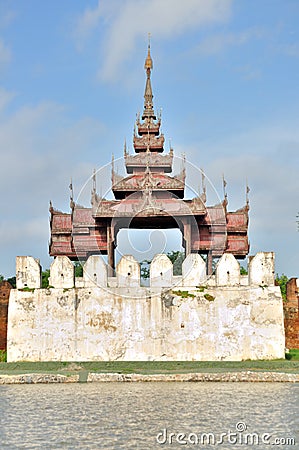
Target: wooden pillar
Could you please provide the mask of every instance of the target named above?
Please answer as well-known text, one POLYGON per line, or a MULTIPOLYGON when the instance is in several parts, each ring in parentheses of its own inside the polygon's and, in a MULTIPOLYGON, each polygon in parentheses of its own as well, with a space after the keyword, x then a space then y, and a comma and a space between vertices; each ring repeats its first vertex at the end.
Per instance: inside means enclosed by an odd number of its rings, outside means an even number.
POLYGON ((212 275, 213 271, 213 261, 212 252, 209 252, 207 256, 207 274, 208 276, 212 275))
POLYGON ((115 265, 115 261, 114 248, 115 250, 113 235, 113 231, 111 226, 107 226, 107 253, 108 259, 107 257, 108 267, 108 277, 110 277, 114 276, 115 265))
POLYGON ((191 252, 191 225, 189 221, 185 221, 187 222, 184 222, 184 231, 185 249, 185 256, 189 255, 191 252))

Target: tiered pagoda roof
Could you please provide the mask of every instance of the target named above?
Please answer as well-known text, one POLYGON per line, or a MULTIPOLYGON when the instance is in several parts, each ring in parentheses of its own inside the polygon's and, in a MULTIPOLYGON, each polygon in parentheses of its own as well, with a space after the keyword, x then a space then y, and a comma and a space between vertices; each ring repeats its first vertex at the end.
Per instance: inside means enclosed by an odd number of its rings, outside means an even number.
POLYGON ((248 200, 242 209, 232 212, 227 212, 227 195, 219 205, 206 206, 206 192, 190 200, 184 200, 186 172, 183 157, 183 167, 178 175, 171 175, 173 167, 173 148, 168 153, 164 153, 164 136, 161 132, 161 116, 157 117, 154 111, 151 78, 153 64, 149 45, 145 63, 146 79, 143 114, 137 116, 133 141, 134 154, 130 154, 125 143, 124 152, 124 159, 127 176, 121 176, 116 172, 112 161, 112 191, 116 200, 106 200, 96 193, 95 173, 91 199, 92 208, 86 208, 75 204, 71 197, 71 214, 56 211, 51 204, 50 211, 51 240, 49 250, 51 257, 64 254, 73 259, 87 258, 91 254, 108 254, 108 263, 114 268, 114 249, 116 245, 116 236, 120 228, 179 228, 182 232, 182 239, 186 254, 193 252, 206 253, 210 258, 220 256, 224 252, 231 252, 238 258, 243 258, 248 254, 249 246, 247 233, 248 225, 248 200))
POLYGON ((144 95, 144 107, 141 122, 139 113, 135 125, 133 144, 135 154, 129 155, 125 143, 124 154, 126 170, 129 175, 128 177, 122 177, 117 174, 112 165, 112 188, 115 198, 119 200, 123 199, 137 191, 141 191, 147 188, 153 191, 168 191, 180 198, 184 198, 185 180, 185 170, 183 168, 180 174, 171 177, 165 174, 172 172, 173 154, 173 149, 170 149, 169 153, 164 153, 164 135, 160 132, 161 122, 161 116, 157 119, 153 105, 153 96, 151 82, 151 72, 153 65, 149 44, 148 49, 148 54, 145 62, 146 78, 146 83, 144 95))

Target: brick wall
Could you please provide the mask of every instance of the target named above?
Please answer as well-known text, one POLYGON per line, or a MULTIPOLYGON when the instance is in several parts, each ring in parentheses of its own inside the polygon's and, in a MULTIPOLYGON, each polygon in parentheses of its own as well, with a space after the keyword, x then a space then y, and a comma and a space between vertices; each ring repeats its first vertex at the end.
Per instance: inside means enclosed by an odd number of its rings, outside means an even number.
POLYGON ((5 281, 4 281, 0 283, 0 350, 6 350, 7 340, 7 323, 8 303, 9 299, 10 291, 12 287, 9 282, 5 281))
POLYGON ((291 278, 287 284, 287 300, 284 304, 284 317, 285 327, 286 343, 286 347, 291 349, 294 348, 299 348, 299 289, 297 285, 297 278, 291 278))

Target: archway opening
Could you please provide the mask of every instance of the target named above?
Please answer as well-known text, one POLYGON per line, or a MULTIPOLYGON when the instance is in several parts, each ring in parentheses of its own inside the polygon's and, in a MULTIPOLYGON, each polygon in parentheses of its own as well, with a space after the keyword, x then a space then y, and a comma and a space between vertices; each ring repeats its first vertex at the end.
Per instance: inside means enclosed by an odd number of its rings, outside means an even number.
POLYGON ((177 273, 180 268, 180 261, 182 260, 185 253, 182 240, 183 240, 182 232, 178 229, 141 229, 121 228, 117 234, 115 257, 116 265, 123 255, 133 255, 136 260, 141 264, 141 281, 142 285, 148 285, 149 279, 149 265, 155 255, 161 253, 168 254, 176 265, 177 254, 180 258, 177 262, 177 273))

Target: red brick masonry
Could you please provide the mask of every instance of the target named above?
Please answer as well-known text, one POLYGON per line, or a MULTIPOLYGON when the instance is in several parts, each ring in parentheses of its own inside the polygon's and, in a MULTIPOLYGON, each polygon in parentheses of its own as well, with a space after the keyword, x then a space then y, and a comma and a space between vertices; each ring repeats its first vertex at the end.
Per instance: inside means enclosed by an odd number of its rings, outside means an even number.
POLYGON ((299 290, 296 283, 297 279, 292 277, 287 284, 287 300, 284 304, 285 329, 286 339, 286 347, 291 349, 294 348, 299 348, 299 290))
POLYGON ((6 281, 4 281, 0 283, 0 350, 6 350, 7 340, 7 324, 8 306, 10 291, 12 287, 10 283, 6 281))

